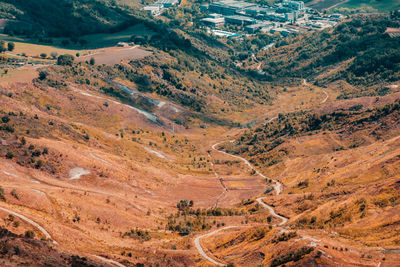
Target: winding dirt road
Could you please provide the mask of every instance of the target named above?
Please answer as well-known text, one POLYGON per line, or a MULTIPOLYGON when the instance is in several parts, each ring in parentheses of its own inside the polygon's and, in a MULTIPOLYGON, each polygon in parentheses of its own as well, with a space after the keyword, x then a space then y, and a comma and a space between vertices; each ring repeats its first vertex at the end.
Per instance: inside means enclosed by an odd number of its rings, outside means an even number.
POLYGON ((104 262, 106 262, 114 265, 120 267, 126 267, 126 266, 120 263, 110 259, 95 255, 92 255, 93 257, 98 259, 104 262))
POLYGON ((282 221, 276 226, 281 226, 287 223, 288 219, 276 213, 274 209, 270 206, 266 204, 261 200, 266 198, 264 197, 261 197, 256 199, 256 201, 262 206, 269 211, 271 215, 275 217, 280 219, 282 221))
MULTIPOLYGON (((207 237, 211 236, 219 232, 227 229, 243 227, 251 227, 249 226, 239 226, 236 225, 232 226, 227 226, 199 236, 195 238, 194 242, 199 254, 206 260, 218 266, 226 266, 226 264, 218 261, 208 256, 201 245, 200 240, 207 237)), ((272 216, 281 220, 282 221, 274 226, 282 227, 287 223, 288 219, 276 213, 274 207, 268 205, 262 200, 267 198, 265 197, 260 197, 255 200, 262 206, 262 207, 269 211, 272 216)), ((224 151, 215 148, 221 143, 217 143, 212 145, 212 149, 223 154, 239 159, 245 163, 248 167, 255 171, 256 174, 265 179, 270 179, 261 173, 247 160, 239 156, 230 154, 224 151)), ((302 236, 296 241, 308 239, 311 241, 310 246, 316 247, 315 246, 322 241, 310 236, 302 236)), ((281 194, 282 185, 279 181, 271 179, 275 184, 274 189, 277 195, 281 194)), ((324 102, 328 99, 329 95, 324 91, 327 96, 323 102, 324 102)), ((382 266, 380 260, 377 264, 378 267, 382 266)), ((326 252, 320 249, 321 253, 326 254, 326 252)), ((274 116, 269 122, 277 118, 274 116)), ((217 172, 215 172, 215 176, 219 177, 217 172)), ((234 139, 229 142, 234 143, 234 139)), ((288 229, 283 228, 284 231, 288 229)))
MULTIPOLYGON (((202 247, 200 241, 202 239, 213 235, 219 232, 227 229, 243 227, 250 227, 248 226, 239 226, 236 225, 232 226, 227 226, 213 231, 196 237, 194 241, 195 246, 199 254, 205 259, 215 265, 220 266, 225 266, 226 264, 220 262, 208 256, 202 247)), ((212 149, 223 154, 239 159, 245 163, 248 167, 255 171, 256 174, 265 179, 267 179, 267 177, 261 173, 251 165, 249 161, 239 156, 230 154, 224 151, 220 150, 215 147, 221 143, 217 143, 212 145, 212 149)), ((284 225, 288 219, 280 215, 276 214, 274 208, 266 204, 261 200, 266 197, 257 198, 257 202, 263 207, 269 211, 271 215, 281 220, 281 222, 276 225, 280 226, 284 225)), ((228 190, 223 183, 217 172, 214 172, 216 177, 220 180, 224 191, 217 199, 213 207, 214 209, 221 197, 225 195, 228 191, 228 190)), ((278 181, 271 179, 275 184, 274 188, 278 196, 281 192, 282 184, 278 181)), ((270 121, 274 120, 277 117, 273 117, 270 121)), ((234 139, 229 142, 234 142, 234 139)), ((213 167, 214 165, 212 162, 211 164, 213 167)))
POLYGON ((40 231, 48 240, 52 240, 53 244, 59 244, 55 241, 54 241, 50 234, 41 226, 37 223, 23 215, 11 210, 1 207, 0 206, 0 210, 4 211, 18 217, 28 223, 32 225, 40 231))
POLYGON ((325 103, 328 99, 329 98, 329 94, 324 90, 323 93, 327 96, 325 98, 321 103, 321 104, 325 103))
POLYGON ((200 242, 201 239, 206 237, 211 236, 219 232, 227 229, 243 227, 249 227, 247 226, 227 226, 213 231, 206 234, 201 235, 195 238, 194 242, 195 244, 195 246, 201 256, 208 261, 218 266, 224 266, 227 264, 221 263, 210 257, 206 254, 201 245, 200 242))

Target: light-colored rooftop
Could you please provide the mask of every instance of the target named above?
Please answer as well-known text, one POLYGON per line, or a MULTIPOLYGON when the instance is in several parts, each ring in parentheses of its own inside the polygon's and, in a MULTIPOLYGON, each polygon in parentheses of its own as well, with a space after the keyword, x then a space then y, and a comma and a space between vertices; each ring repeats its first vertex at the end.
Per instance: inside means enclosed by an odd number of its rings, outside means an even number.
POLYGON ((224 1, 213 2, 212 5, 224 6, 238 9, 242 9, 254 6, 256 6, 256 4, 243 1, 228 0, 224 0, 224 1))

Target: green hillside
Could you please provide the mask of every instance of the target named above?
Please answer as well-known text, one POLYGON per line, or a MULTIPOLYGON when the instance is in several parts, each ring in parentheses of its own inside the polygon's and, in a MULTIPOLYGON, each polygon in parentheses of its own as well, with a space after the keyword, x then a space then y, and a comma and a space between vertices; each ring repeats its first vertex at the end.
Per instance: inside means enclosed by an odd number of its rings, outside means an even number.
POLYGON ((347 1, 344 3, 339 5, 338 8, 346 8, 350 10, 357 10, 371 12, 387 12, 400 9, 400 1, 396 0, 374 0, 370 1, 366 0, 349 0, 351 1, 347 1))
POLYGON ((0 2, 0 17, 13 19, 16 21, 11 23, 5 28, 6 33, 21 35, 20 34, 35 36, 40 35, 55 37, 64 36, 73 36, 99 32, 112 31, 118 31, 131 21, 136 19, 131 15, 136 9, 125 9, 123 5, 116 4, 116 1, 102 0, 80 0, 76 1, 68 0, 51 1, 41 0, 5 0, 0 2))

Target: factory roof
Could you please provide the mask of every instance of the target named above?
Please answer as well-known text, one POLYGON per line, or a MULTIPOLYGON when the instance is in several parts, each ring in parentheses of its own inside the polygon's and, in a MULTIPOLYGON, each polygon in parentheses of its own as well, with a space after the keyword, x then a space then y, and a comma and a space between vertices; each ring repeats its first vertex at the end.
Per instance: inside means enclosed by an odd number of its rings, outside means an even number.
POLYGON ((256 4, 243 1, 228 0, 225 0, 221 1, 213 2, 212 5, 215 5, 229 7, 237 9, 242 9, 250 7, 257 5, 256 4))

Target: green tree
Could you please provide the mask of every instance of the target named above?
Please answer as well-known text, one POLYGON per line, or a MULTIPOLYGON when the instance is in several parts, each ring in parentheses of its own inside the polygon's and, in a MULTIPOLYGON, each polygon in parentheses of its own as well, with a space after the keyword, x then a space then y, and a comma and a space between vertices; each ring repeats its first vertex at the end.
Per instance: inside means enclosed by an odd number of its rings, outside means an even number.
POLYGON ((72 55, 66 54, 64 55, 60 55, 57 60, 57 64, 59 65, 68 66, 72 66, 72 65, 74 61, 74 57, 72 55))
POLYGON ((90 63, 89 61, 90 65, 94 65, 95 64, 95 60, 92 56, 90 59, 90 63))
POLYGON ((8 45, 7 49, 8 47, 8 51, 13 51, 15 48, 15 43, 13 42, 9 42, 8 45))
POLYGON ((43 71, 40 71, 39 74, 39 79, 41 80, 45 80, 47 77, 47 72, 43 71))
POLYGON ((0 53, 2 53, 6 51, 5 42, 2 40, 0 40, 0 53))

